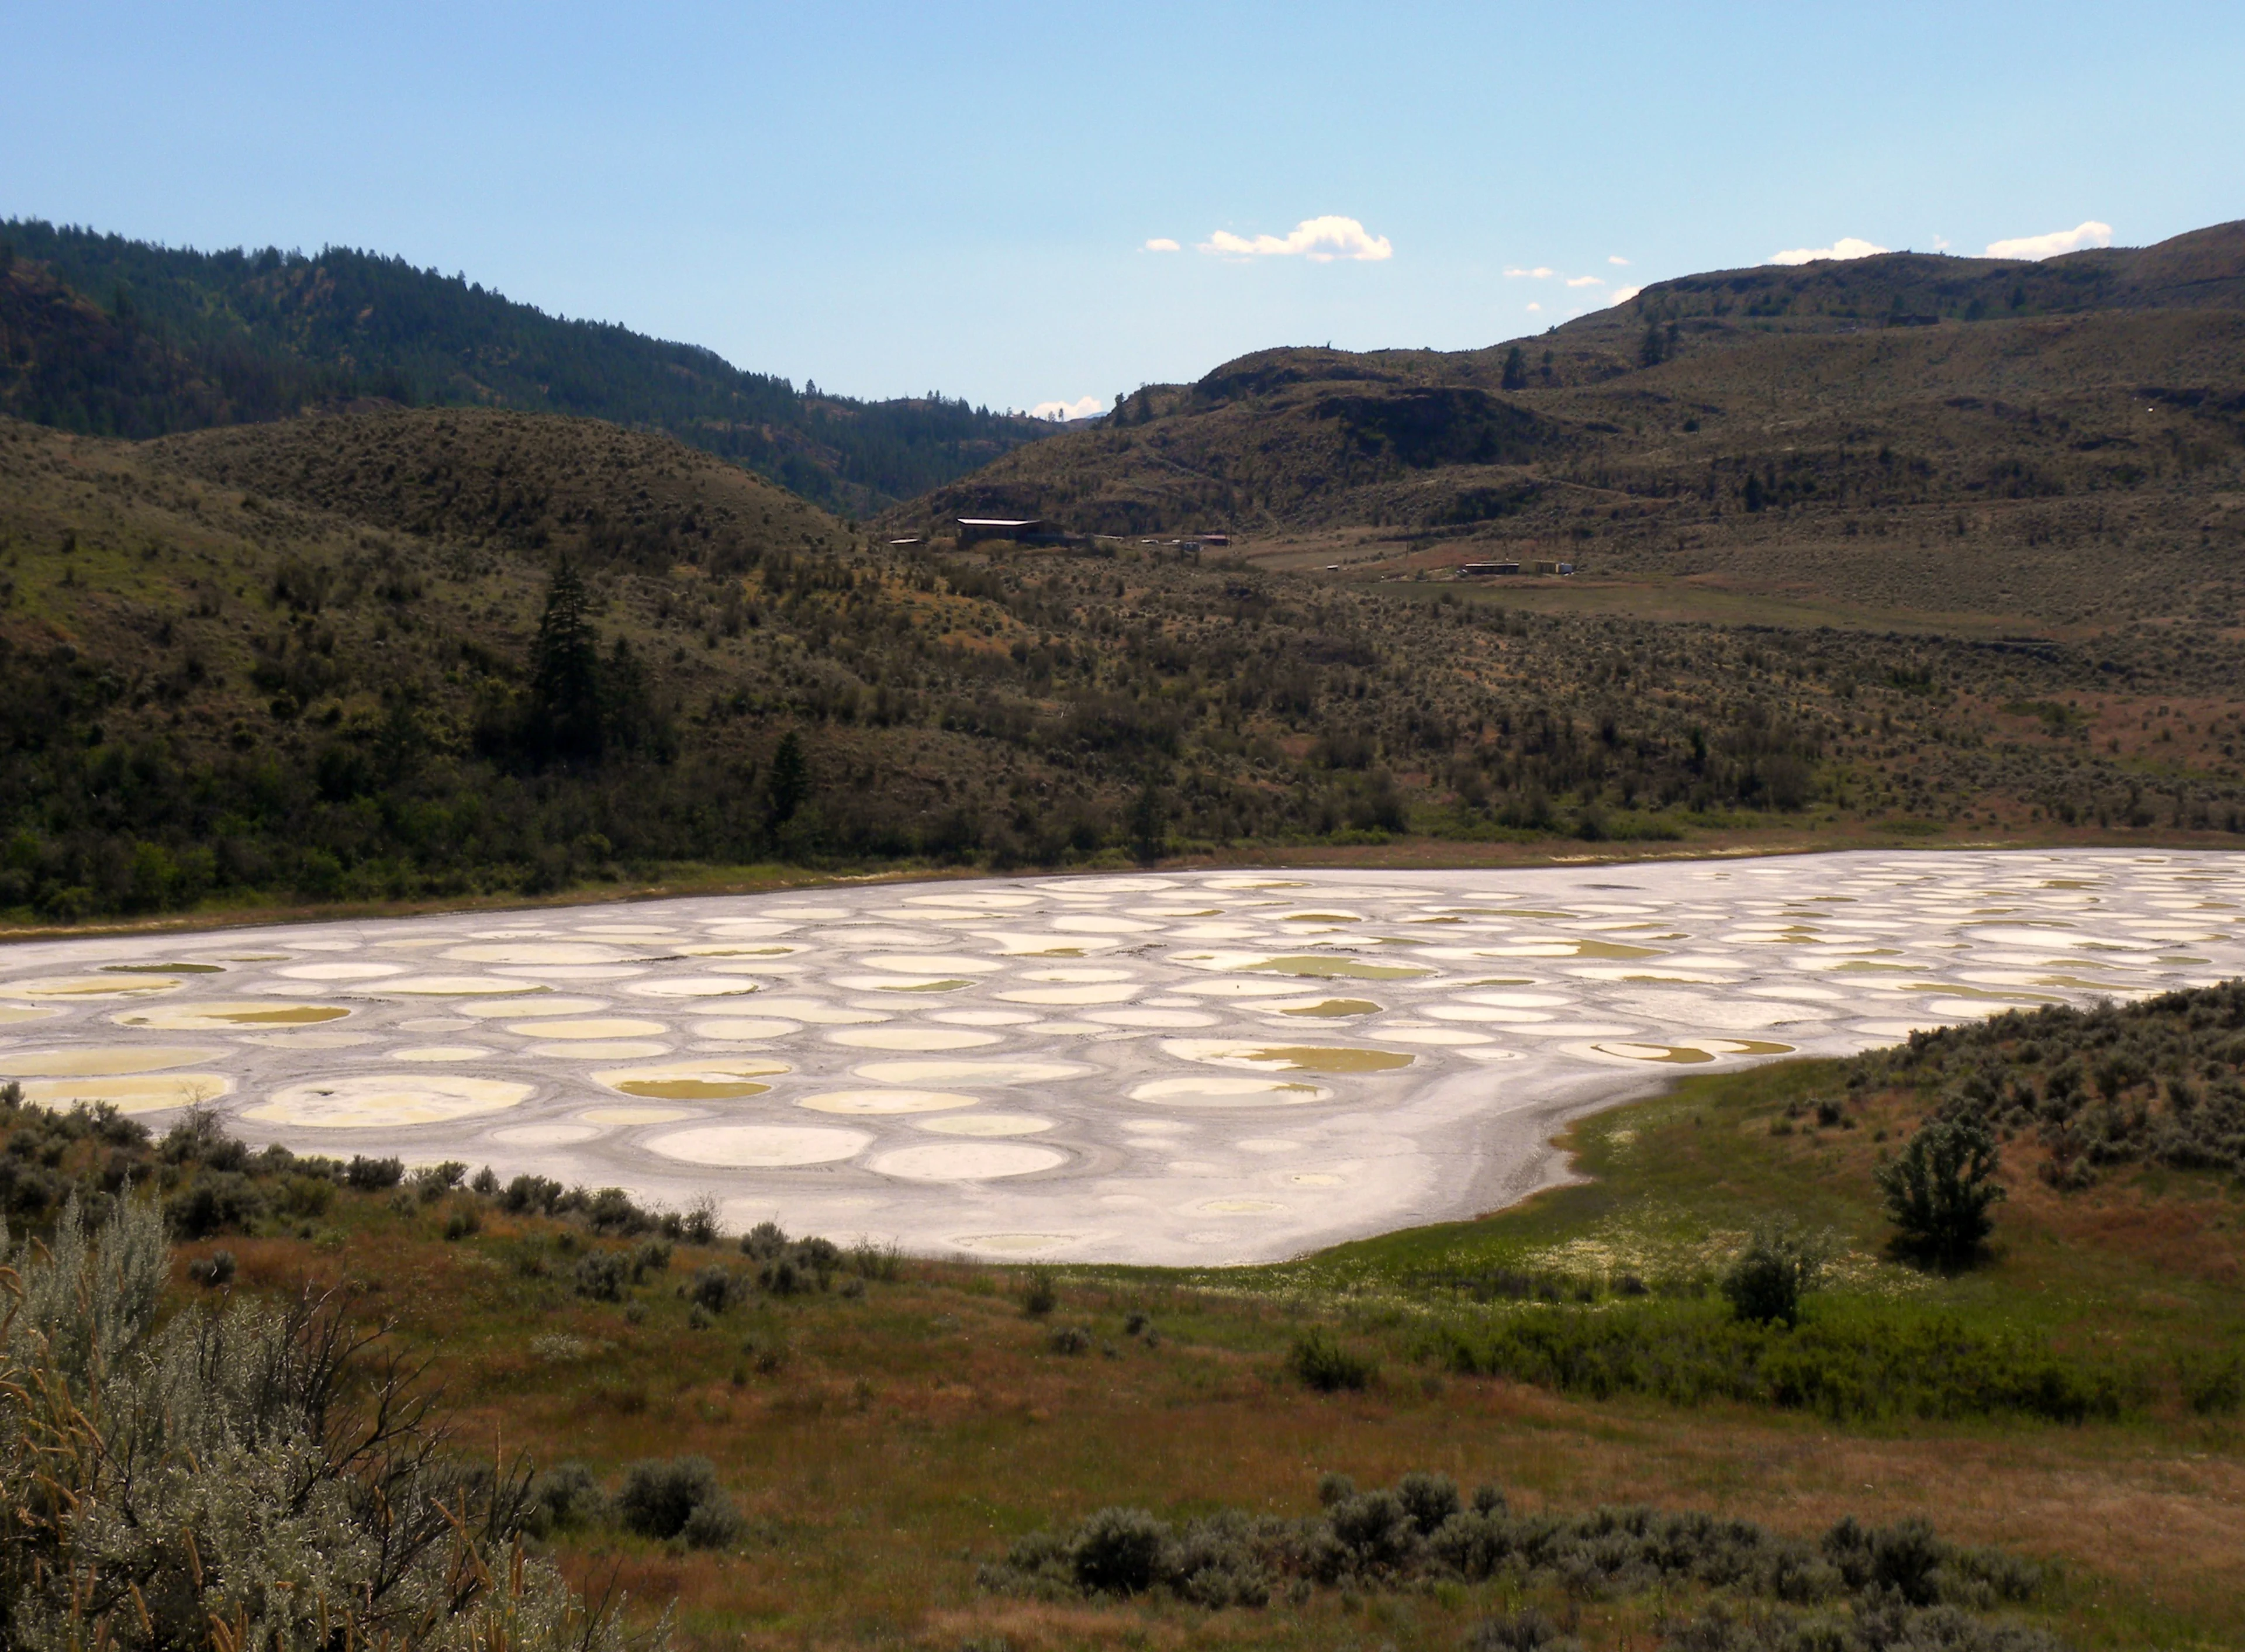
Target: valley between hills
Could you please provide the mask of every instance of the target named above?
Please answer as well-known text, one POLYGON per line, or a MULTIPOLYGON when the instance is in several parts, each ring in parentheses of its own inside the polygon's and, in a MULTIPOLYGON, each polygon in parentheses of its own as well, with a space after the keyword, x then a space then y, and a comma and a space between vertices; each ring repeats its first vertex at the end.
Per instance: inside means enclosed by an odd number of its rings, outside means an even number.
POLYGON ((938 398, 854 403, 368 254, 194 254, 16 222, 0 257, 0 908, 14 962, 0 988, 0 1202, 13 1236, 0 1341, 0 1608, 24 1645, 272 1649, 1329 1648, 2016 1652, 2243 1646, 2245 1033, 2230 874, 2245 823, 2245 224, 2032 263, 1899 255, 1685 277, 1543 335, 1462 353, 1266 349, 1057 430, 938 398), (1210 1233, 1293 1211, 1398 1153, 1372 1114, 1325 1141, 1371 1070, 1455 1072, 1455 1136, 1536 1099, 1503 1080, 1550 1028, 1553 1057, 1652 1077, 1606 1110, 1511 1126, 1505 1209, 1236 1267, 1210 1233), (1794 895, 1703 904, 1701 868, 1660 869, 1705 938, 1618 906, 1596 862, 1879 850, 1786 864, 1794 895), (1472 876, 1450 908, 1365 912, 1492 931, 1373 935, 1337 895, 1281 930, 1292 865, 1472 876), (1019 1209, 1056 1232, 1136 1154, 1172 1209, 1101 1220, 1210 1265, 953 1218, 1019 1209), (1155 917, 1094 912, 1153 884, 1166 923, 1262 925, 1135 978, 1155 917), (1005 1039, 1155 1039, 1197 1026, 1224 1036, 1130 1045, 1074 1091, 1005 1039), (937 1237, 910 1254, 874 1230, 887 1165, 937 1237), (365 960, 424 909, 454 964, 365 960), (1529 910, 1521 867, 1570 863, 1577 910, 1529 910), (1843 863, 1876 908, 1836 921, 1808 882, 1843 863), (764 899, 777 886, 912 878, 931 891, 764 899), (1399 999, 1417 978, 1460 991, 1417 1017, 1399 999), (986 517, 1040 523, 1017 540, 960 532, 986 517))

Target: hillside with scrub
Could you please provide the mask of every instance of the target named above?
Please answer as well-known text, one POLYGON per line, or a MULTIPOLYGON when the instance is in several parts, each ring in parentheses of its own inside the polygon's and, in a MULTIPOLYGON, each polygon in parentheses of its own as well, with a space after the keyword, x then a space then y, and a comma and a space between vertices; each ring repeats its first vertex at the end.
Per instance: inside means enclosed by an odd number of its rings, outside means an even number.
MULTIPOLYGON (((10 404, 34 416, 0 424, 0 911, 27 924, 248 906, 510 898, 591 890, 737 886, 808 872, 1115 865, 1192 857, 1466 859, 1936 842, 2233 842, 2245 819, 2245 674, 2240 230, 2227 225, 2152 247, 2022 264, 1902 256, 1686 278, 1522 344, 1460 355, 1269 350, 1019 450, 864 525, 757 475, 650 403, 600 420, 497 406, 404 408, 330 374, 322 297, 284 362, 228 304, 319 295, 355 265, 207 258, 50 231, 10 268, 10 404), (960 544, 957 514, 1035 514, 1077 532, 1048 542, 960 544), (91 304, 53 272, 99 256, 143 315, 91 304), (144 426, 86 413, 101 396, 171 412, 144 426), (1518 562, 1529 577, 1464 577, 1465 562, 1518 562), (1222 522, 1235 543, 1175 542, 1222 522)), ((457 313, 561 326, 450 287, 432 322, 374 319, 437 349, 457 313)), ((370 293, 424 290, 368 265, 370 293)))
POLYGON ((734 466, 667 439, 588 421, 487 411, 385 410, 223 429, 132 443, 0 423, 0 908, 44 921, 262 903, 444 899, 643 884, 778 861, 809 867, 1129 863, 1169 856, 1318 851, 1507 855, 1562 843, 1798 843, 1991 835, 2223 841, 2241 825, 2239 645, 2224 631, 2149 623, 2031 642, 1836 627, 1791 633, 1491 606, 1428 584, 1373 588, 1133 545, 959 551, 885 544, 734 466))

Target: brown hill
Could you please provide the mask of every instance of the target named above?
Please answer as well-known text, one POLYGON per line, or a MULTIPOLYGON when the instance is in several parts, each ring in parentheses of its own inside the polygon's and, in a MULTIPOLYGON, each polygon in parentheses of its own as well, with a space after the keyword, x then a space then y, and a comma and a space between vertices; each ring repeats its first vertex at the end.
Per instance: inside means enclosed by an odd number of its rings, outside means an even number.
POLYGON ((2234 223, 2146 248, 2079 254, 2037 264, 1892 254, 1848 262, 1721 273, 1653 285, 1630 302, 1516 344, 1465 353, 1270 349, 1223 365, 1193 385, 1144 389, 1100 425, 1027 449, 883 518, 890 529, 940 534, 959 515, 1041 516, 1082 532, 1131 536, 1228 529, 1257 553, 1322 558, 1340 538, 1389 559, 1566 559, 1605 573, 1713 573, 1795 584, 1841 601, 2016 613, 2045 620, 2234 606, 2245 514, 2234 508, 2245 439, 2245 225, 2234 223))

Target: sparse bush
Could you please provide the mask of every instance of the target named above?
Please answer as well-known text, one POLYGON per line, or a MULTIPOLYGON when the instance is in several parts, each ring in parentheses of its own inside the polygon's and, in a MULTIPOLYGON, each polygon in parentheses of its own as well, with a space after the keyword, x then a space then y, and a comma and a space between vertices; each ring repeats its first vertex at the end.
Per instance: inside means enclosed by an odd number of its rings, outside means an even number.
POLYGON ((2203 1416, 2234 1416, 2245 1405, 2245 1354, 2232 1353, 2226 1357, 2186 1357, 2178 1361, 2178 1374, 2184 1399, 2193 1412, 2203 1416))
POLYGON ((237 1271, 236 1259, 231 1251, 220 1249, 207 1257, 189 1262, 187 1270, 188 1278, 212 1289, 222 1287, 233 1282, 237 1271))
POLYGON ((714 1196, 706 1194, 698 1197, 682 1218, 680 1236, 688 1243, 705 1247, 716 1244, 719 1236, 717 1206, 714 1196))
POLYGON ((1356 1354, 1345 1348, 1328 1329, 1313 1327, 1295 1339, 1287 1358, 1287 1368, 1308 1387, 1324 1393, 1345 1390, 1360 1391, 1367 1387, 1377 1372, 1376 1363, 1367 1357, 1356 1354))
POLYGON ((405 1175, 403 1161, 396 1158, 372 1159, 355 1155, 343 1171, 344 1180, 354 1190, 367 1192, 379 1191, 397 1186, 405 1175))
POLYGON ((168 1257, 161 1215, 147 1200, 124 1198, 95 1231, 68 1205, 44 1248, 22 1247, 8 1258, 22 1294, 0 1337, 0 1382, 15 1398, 0 1439, 0 1489, 13 1513, 10 1542, 0 1549, 0 1595, 10 1602, 10 1644, 54 1648, 89 1644, 88 1605, 100 1610, 104 1642, 121 1652, 207 1647, 219 1622, 234 1647, 389 1646, 401 1652, 503 1645, 519 1652, 623 1652, 614 1619, 586 1612, 554 1567, 533 1559, 506 1560, 531 1506, 526 1474, 449 1459, 437 1417, 418 1405, 401 1369, 369 1364, 366 1338, 313 1298, 281 1307, 237 1299, 220 1311, 193 1305, 157 1324, 168 1257), (363 1414, 385 1418, 381 1429, 342 1425, 363 1414))
POLYGON ((519 1175, 508 1182, 501 1197, 504 1208, 511 1214, 553 1214, 566 1192, 561 1183, 548 1178, 529 1175, 519 1175))
POLYGON ((712 1263, 696 1270, 688 1290, 689 1300, 710 1314, 722 1314, 743 1298, 748 1291, 747 1283, 739 1274, 712 1263))
MULTIPOLYGON (((1352 1591, 1422 1588, 1440 1581, 1563 1590, 1576 1601, 1667 1593, 1684 1586, 1719 1586, 1728 1601, 1753 1606, 1757 1620, 1792 1624, 1784 1608, 1846 1601, 1856 1615, 1894 1611, 1905 1627, 1934 1627, 1937 1620, 1910 1615, 1941 1611, 1943 1635, 1929 1641, 1789 1637, 1775 1640, 1663 1641, 1666 1646, 1738 1648, 1740 1652, 1865 1652, 1908 1645, 2010 1652, 2005 1628, 1973 1615, 1998 1603, 2031 1600, 2042 1584, 2038 1568, 1998 1552, 1956 1548, 1919 1521, 1871 1528, 1847 1520, 1815 1545, 1780 1536, 1746 1521, 1630 1506, 1513 1517, 1495 1488, 1482 1488, 1466 1509, 1446 1476, 1414 1473, 1393 1487, 1360 1491, 1343 1475, 1327 1474, 1319 1486, 1322 1513, 1299 1520, 1224 1510, 1174 1529, 1142 1508, 1103 1507, 1071 1529, 1028 1533, 979 1574, 985 1588, 1051 1599, 1136 1596, 1156 1589, 1202 1607, 1262 1607, 1278 1588, 1299 1606, 1320 1585, 1352 1591)), ((1529 1609, 1480 1622, 1464 1638, 1467 1649, 1539 1652, 1571 1646, 1551 1621, 1529 1609)))
POLYGON ((1464 1652, 1570 1652, 1581 1643, 1563 1635, 1557 1622, 1533 1607, 1480 1621, 1465 1635, 1461 1643, 1464 1652))
POLYGON ((1111 1507, 1097 1511, 1080 1527, 1068 1550, 1069 1563, 1077 1585, 1088 1594, 1129 1595, 1143 1593, 1153 1584, 1168 1529, 1143 1509, 1111 1507))
POLYGON ((683 1456, 668 1459, 652 1459, 635 1463, 627 1469, 614 1504, 621 1524, 634 1534, 661 1540, 682 1538, 692 1547, 717 1547, 734 1540, 740 1527, 738 1513, 719 1484, 713 1462, 701 1456, 683 1456))
POLYGON ((847 1264, 859 1278, 871 1282, 893 1282, 902 1276, 902 1253, 894 1243, 877 1245, 868 1241, 862 1241, 851 1246, 846 1255, 847 1264))
POLYGON ((608 1502, 595 1475, 581 1463, 564 1462, 537 1474, 531 1482, 525 1527, 532 1535, 543 1538, 558 1532, 579 1529, 600 1523, 608 1514, 608 1502))
POLYGON ((1023 1313, 1033 1318, 1041 1318, 1050 1314, 1057 1305, 1059 1298, 1056 1279, 1049 1269, 1038 1269, 1031 1271, 1024 1280, 1021 1293, 1021 1299, 1023 1313))
POLYGON ((575 1269, 574 1285, 577 1294, 599 1301, 621 1302, 634 1278, 629 1260, 620 1252, 597 1249, 580 1257, 575 1269))
POLYGON ((1054 1327, 1048 1334, 1048 1344, 1052 1352, 1065 1356, 1077 1356, 1088 1352, 1093 1343, 1092 1334, 1087 1327, 1071 1325, 1054 1327))
POLYGON ((468 1168, 460 1161, 448 1161, 437 1164, 423 1166, 411 1172, 408 1180, 410 1188, 423 1203, 433 1203, 445 1194, 461 1187, 468 1168))
POLYGON ((1739 1319, 1792 1328, 1799 1322, 1802 1297, 1813 1288, 1824 1266, 1829 1249, 1828 1241, 1805 1236, 1790 1222, 1779 1222, 1756 1228, 1745 1249, 1724 1273, 1720 1289, 1739 1319))
POLYGON ((189 1186, 166 1202, 166 1213, 176 1235, 191 1241, 226 1231, 249 1233, 268 1208, 263 1193, 250 1178, 236 1171, 205 1170, 198 1175, 189 1186))

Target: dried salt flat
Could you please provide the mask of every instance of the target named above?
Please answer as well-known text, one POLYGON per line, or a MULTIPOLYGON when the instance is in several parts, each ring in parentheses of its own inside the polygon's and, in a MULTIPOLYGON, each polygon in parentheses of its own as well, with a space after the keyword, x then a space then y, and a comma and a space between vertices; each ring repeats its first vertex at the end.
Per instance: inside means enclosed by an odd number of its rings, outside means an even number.
POLYGON ((1281 1256, 1345 1238, 1492 1208, 1534 1190, 1558 1172, 1549 1141, 1564 1119, 1673 1079, 1800 1053, 1833 1055, 2010 1008, 2139 995, 2245 972, 2245 856, 2087 850, 2069 854, 1876 853, 1507 872, 1163 873, 666 901, 621 916, 437 917, 251 931, 223 941, 69 940, 0 950, 0 1068, 46 1105, 104 1099, 143 1113, 211 1104, 251 1141, 385 1153, 526 1168, 681 1206, 709 1194, 733 1217, 940 1252, 1183 1263, 1281 1256))

